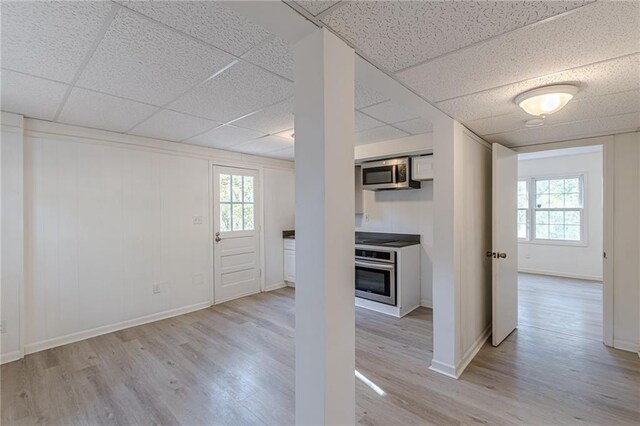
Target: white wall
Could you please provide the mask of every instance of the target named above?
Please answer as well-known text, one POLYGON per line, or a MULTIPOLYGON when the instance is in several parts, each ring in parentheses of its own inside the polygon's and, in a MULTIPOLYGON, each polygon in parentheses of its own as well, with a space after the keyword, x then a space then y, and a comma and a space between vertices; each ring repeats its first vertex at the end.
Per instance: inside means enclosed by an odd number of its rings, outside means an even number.
POLYGON ((289 170, 265 168, 263 176, 264 182, 264 209, 265 223, 264 227, 265 251, 265 285, 267 289, 285 286, 283 270, 284 261, 283 256, 283 244, 282 231, 295 229, 295 178, 293 170, 289 170))
POLYGON ((401 191, 364 191, 364 205, 365 215, 356 215, 356 231, 419 234, 421 238, 421 298, 423 306, 432 307, 432 267, 431 258, 433 247, 433 181, 424 181, 421 189, 401 191))
MULTIPOLYGON (((265 252, 278 254, 266 257, 265 274, 277 283, 282 281, 282 229, 293 225, 293 163, 217 150, 32 120, 25 120, 24 155, 25 256, 25 350, 29 353, 128 326, 208 306, 211 302, 211 237, 209 227, 209 162, 263 169, 265 195, 265 252), (193 216, 203 216, 203 225, 193 225, 193 216), (161 293, 153 294, 153 283, 160 283, 161 293)), ((5 272, 3 268, 3 305, 5 300, 5 272)), ((3 186, 3 202, 11 195, 3 186)), ((3 164, 3 179, 10 169, 3 164)), ((3 156, 7 149, 3 139, 3 156)))
POLYGON ((463 133, 462 178, 461 246, 461 269, 460 306, 461 330, 460 343, 461 359, 458 369, 460 373, 472 359, 490 334, 492 319, 492 260, 485 255, 492 245, 492 151, 489 145, 480 140, 465 129, 463 133))
POLYGON ((614 187, 613 232, 614 241, 612 258, 614 287, 613 292, 613 341, 614 347, 639 352, 640 348, 640 232, 640 132, 613 136, 613 150, 614 164, 613 171, 614 187))
POLYGON ((539 177, 585 174, 585 212, 587 223, 587 240, 584 246, 565 245, 531 242, 519 242, 518 247, 518 267, 519 271, 602 281, 603 221, 602 152, 598 152, 525 160, 518 161, 518 173, 520 178, 539 177))
POLYGON ((20 317, 22 309, 24 271, 23 266, 23 209, 22 205, 23 193, 23 156, 22 117, 14 114, 2 113, 2 128, 0 137, 1 181, 1 213, 0 230, 1 237, 0 266, 1 274, 0 297, 1 302, 0 315, 4 329, 0 341, 1 363, 8 362, 22 357, 20 317))

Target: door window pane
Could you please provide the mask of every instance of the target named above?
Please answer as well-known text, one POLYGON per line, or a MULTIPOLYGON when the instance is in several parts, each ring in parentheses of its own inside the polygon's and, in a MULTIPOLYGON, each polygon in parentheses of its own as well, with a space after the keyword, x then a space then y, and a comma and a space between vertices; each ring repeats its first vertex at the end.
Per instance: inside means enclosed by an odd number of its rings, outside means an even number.
POLYGON ((232 206, 232 229, 235 231, 239 231, 243 230, 243 206, 240 202, 239 204, 234 203, 232 206))
POLYGON ((231 204, 226 204, 220 203, 220 232, 227 232, 231 231, 231 204))
POLYGON ((238 176, 234 175, 232 177, 232 201, 235 202, 242 202, 242 180, 243 182, 242 176, 238 176))
POLYGON ((227 174, 223 175, 220 175, 220 195, 219 197, 221 202, 227 202, 231 201, 230 188, 230 184, 231 176, 227 174))
POLYGON ((254 205, 252 204, 244 204, 243 214, 244 220, 243 219, 244 225, 244 230, 253 230, 254 228, 254 205))
POLYGON ((253 176, 244 176, 243 179, 244 184, 243 191, 244 191, 243 200, 245 203, 248 202, 253 202, 254 200, 254 180, 253 176))
POLYGON ((255 199, 254 176, 249 176, 225 174, 220 174, 219 179, 219 186, 220 192, 219 196, 220 226, 220 232, 226 232, 250 230, 255 230, 255 209, 254 205, 255 199))

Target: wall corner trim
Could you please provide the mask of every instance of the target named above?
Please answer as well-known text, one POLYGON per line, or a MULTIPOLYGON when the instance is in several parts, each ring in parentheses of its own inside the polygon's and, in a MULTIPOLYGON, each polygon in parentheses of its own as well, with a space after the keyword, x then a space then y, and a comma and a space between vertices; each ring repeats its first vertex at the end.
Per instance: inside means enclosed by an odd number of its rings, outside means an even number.
POLYGON ((12 362, 23 358, 24 356, 22 352, 23 351, 17 350, 15 351, 4 354, 3 353, 0 357, 0 364, 3 364, 12 362))

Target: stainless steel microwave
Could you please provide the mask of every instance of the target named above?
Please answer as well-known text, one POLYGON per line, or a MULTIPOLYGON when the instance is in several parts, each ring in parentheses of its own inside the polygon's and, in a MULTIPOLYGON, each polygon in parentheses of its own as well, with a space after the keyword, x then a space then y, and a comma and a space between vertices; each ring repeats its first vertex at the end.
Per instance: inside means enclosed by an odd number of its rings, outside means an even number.
POLYGON ((411 179, 411 162, 409 157, 407 157, 362 163, 361 168, 363 189, 372 190, 416 189, 420 187, 420 182, 411 179))

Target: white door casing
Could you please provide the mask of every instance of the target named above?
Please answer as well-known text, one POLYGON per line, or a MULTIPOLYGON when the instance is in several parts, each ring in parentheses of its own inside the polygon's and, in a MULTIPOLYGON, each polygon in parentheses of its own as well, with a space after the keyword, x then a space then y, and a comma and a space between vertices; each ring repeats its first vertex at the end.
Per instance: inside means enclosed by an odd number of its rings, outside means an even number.
POLYGON ((517 167, 517 153, 501 145, 494 143, 492 155, 492 251, 486 255, 492 255, 492 344, 497 347, 517 326, 518 315, 517 260, 517 185, 518 176, 517 167))
POLYGON ((260 183, 258 170, 217 166, 213 166, 213 221, 214 299, 215 304, 256 293, 261 291, 260 232, 260 183))

